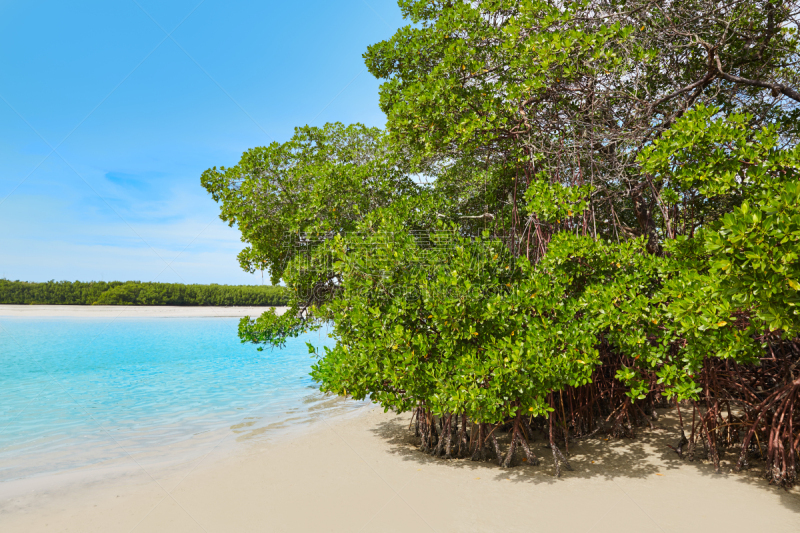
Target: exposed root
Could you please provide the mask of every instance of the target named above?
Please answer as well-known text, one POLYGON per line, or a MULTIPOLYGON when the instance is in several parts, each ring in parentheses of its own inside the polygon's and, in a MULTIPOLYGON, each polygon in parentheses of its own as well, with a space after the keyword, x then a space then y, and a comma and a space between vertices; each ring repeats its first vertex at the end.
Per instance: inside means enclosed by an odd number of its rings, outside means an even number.
POLYGON ((503 455, 500 448, 498 440, 495 434, 495 430, 499 427, 497 425, 493 425, 491 433, 490 431, 489 437, 493 445, 494 450, 496 454, 498 465, 501 466, 503 465, 502 460, 503 462, 503 455))
POLYGON ((556 445, 553 434, 553 416, 551 412, 550 418, 550 430, 549 435, 550 441, 550 445, 553 455, 555 467, 555 476, 560 478, 562 465, 569 471, 574 470, 556 445))
MULTIPOLYGON (((783 341, 778 338, 770 346, 770 357, 763 357, 760 365, 743 366, 731 361, 707 359, 695 379, 703 392, 698 400, 675 403, 680 423, 680 435, 674 446, 668 445, 682 460, 707 459, 718 471, 725 454, 734 450, 738 457, 736 469, 747 467, 749 458, 757 457, 765 462, 764 477, 772 484, 787 487, 797 483, 800 455, 800 340, 783 341), (684 417, 690 406, 691 417, 684 417)), ((592 382, 580 387, 563 389, 547 396, 551 409, 547 417, 527 419, 520 401, 513 402, 520 409, 513 418, 489 423, 472 421, 463 413, 447 413, 437 417, 422 401, 415 409, 409 425, 419 439, 421 451, 443 458, 469 457, 474 461, 483 461, 492 455, 503 468, 514 466, 518 447, 522 448, 527 464, 540 464, 529 443, 535 439, 534 426, 545 434, 553 455, 556 477, 564 470, 572 470, 568 460, 570 439, 579 440, 591 437, 604 430, 617 437, 635 437, 636 428, 658 419, 656 407, 667 407, 657 380, 653 377, 649 394, 643 399, 633 402, 614 378, 614 373, 621 365, 630 363, 624 357, 611 353, 597 369, 592 382), (497 436, 503 431, 508 431, 509 440, 508 449, 502 450, 497 436), (559 447, 564 444, 565 454, 559 447)))

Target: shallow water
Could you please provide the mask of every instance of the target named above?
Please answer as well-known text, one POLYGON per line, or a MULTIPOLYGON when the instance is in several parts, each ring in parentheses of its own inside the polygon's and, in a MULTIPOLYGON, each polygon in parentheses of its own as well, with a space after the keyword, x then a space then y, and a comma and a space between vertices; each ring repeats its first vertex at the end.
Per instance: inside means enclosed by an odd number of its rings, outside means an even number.
POLYGON ((169 448, 191 447, 193 442, 232 436, 234 440, 265 438, 323 416, 330 416, 363 407, 364 403, 346 402, 320 394, 308 374, 313 362, 305 342, 318 346, 333 344, 324 333, 289 340, 286 349, 258 352, 254 346, 240 344, 236 335, 238 318, 121 319, 1 318, 0 323, 0 481, 65 470, 169 448))

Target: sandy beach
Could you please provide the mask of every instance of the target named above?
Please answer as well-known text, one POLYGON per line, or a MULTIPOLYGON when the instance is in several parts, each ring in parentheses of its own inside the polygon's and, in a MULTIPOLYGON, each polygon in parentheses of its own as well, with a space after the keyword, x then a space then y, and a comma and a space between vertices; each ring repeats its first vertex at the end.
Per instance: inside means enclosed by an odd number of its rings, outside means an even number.
MULTIPOLYGON (((89 306, 67 305, 10 305, 2 304, 0 308, 0 317, 58 317, 81 318, 191 318, 214 317, 235 317, 240 318, 246 316, 256 317, 267 311, 270 307, 233 307, 169 306, 89 306)), ((277 313, 282 313, 287 308, 277 307, 277 313)))
POLYGON ((570 448, 573 471, 554 479, 551 454, 540 439, 533 446, 543 464, 502 469, 493 463, 436 459, 418 452, 408 429, 409 416, 383 413, 380 409, 366 409, 358 415, 317 422, 307 431, 271 441, 212 448, 200 458, 173 466, 138 468, 131 460, 132 473, 89 481, 62 475, 60 480, 43 479, 13 482, 14 496, 0 484, 0 523, 4 532, 217 532, 250 531, 400 532, 415 531, 454 532, 520 531, 611 532, 796 532, 800 527, 800 492, 771 487, 760 478, 760 466, 739 474, 730 472, 731 455, 724 457, 722 473, 716 475, 708 463, 680 461, 665 445, 674 439, 675 421, 669 413, 635 440, 594 438, 576 443, 570 448))

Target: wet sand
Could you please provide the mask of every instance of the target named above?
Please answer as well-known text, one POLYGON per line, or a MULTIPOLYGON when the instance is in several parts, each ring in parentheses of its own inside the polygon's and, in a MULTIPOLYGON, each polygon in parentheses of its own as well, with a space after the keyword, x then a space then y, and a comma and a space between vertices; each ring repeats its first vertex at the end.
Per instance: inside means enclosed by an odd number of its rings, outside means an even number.
POLYGON ((745 473, 731 473, 732 453, 724 457, 722 473, 716 474, 708 463, 680 461, 666 445, 673 442, 676 432, 674 417, 666 412, 653 430, 642 430, 636 440, 592 438, 572 444, 570 460, 575 470, 555 479, 551 454, 539 435, 532 447, 543 463, 539 466, 521 465, 502 470, 495 463, 436 459, 418 452, 408 426, 410 418, 369 408, 356 416, 317 421, 308 431, 269 441, 239 442, 231 449, 211 448, 198 459, 174 465, 138 467, 131 459, 131 473, 87 481, 73 474, 15 483, 16 494, 10 495, 0 482, 0 529, 4 532, 235 532, 247 531, 404 532, 413 531, 460 532, 528 532, 532 531, 597 532, 797 532, 800 528, 800 492, 770 487, 760 476, 760 464, 745 473))

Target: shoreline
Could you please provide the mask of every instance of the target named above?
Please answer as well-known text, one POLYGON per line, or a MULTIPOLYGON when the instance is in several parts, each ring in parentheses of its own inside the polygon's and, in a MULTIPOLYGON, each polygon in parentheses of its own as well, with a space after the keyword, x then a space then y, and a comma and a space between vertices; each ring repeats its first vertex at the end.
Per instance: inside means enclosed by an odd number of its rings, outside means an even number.
POLYGON ((726 456, 721 474, 704 462, 681 461, 665 445, 675 439, 675 414, 665 411, 653 430, 641 429, 636 440, 595 437, 570 444, 570 458, 574 471, 553 477, 552 455, 539 434, 532 444, 541 466, 520 465, 504 470, 491 461, 475 462, 465 459, 442 460, 418 452, 407 415, 395 415, 374 407, 352 417, 318 421, 309 431, 273 441, 236 446, 231 454, 212 449, 203 458, 166 469, 61 488, 42 489, 0 502, 0 519, 6 531, 153 531, 435 531, 439 532, 560 530, 601 532, 728 531, 796 532, 800 516, 800 491, 771 487, 761 477, 760 464, 743 473, 730 472, 730 457, 726 456))
MULTIPOLYGON (((246 307, 242 306, 232 307, 202 306, 127 306, 61 305, 28 305, 0 304, 0 318, 40 318, 44 317, 81 318, 215 318, 219 317, 240 318, 246 316, 256 317, 274 307, 246 307)), ((288 308, 284 307, 275 307, 277 313, 282 314, 288 308)))
MULTIPOLYGON (((145 473, 158 477, 166 475, 173 471, 178 471, 187 464, 197 465, 206 461, 206 467, 214 463, 203 459, 213 453, 216 460, 233 457, 254 447, 267 446, 276 446, 314 433, 325 425, 319 415, 301 420, 274 420, 263 426, 254 425, 254 417, 245 417, 242 421, 227 428, 204 431, 182 440, 144 450, 131 451, 126 446, 114 443, 126 452, 124 456, 98 460, 87 464, 15 478, 6 479, 0 478, 0 518, 3 513, 3 502, 24 498, 26 494, 81 490, 94 485, 114 486, 123 485, 145 473)), ((334 406, 323 415, 336 422, 354 419, 376 408, 376 406, 359 402, 350 402, 350 405, 334 406)), ((334 402, 343 403, 338 397, 334 402)))

